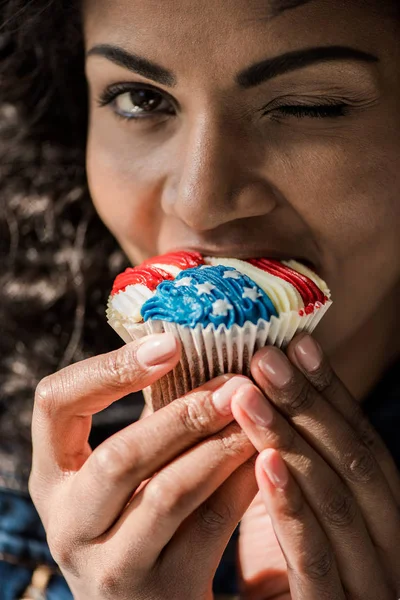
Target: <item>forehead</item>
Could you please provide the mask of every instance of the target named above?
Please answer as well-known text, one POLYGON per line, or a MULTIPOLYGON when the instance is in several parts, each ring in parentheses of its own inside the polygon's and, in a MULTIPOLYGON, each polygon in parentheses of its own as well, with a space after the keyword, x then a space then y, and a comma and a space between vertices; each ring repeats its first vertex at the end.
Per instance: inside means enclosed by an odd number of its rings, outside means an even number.
MULTIPOLYGON (((386 10, 382 7, 392 3, 387 0, 218 0, 163 0, 145 0, 83 0, 85 24, 105 28, 117 28, 120 35, 125 29, 131 34, 156 33, 164 28, 168 29, 167 39, 172 39, 179 33, 191 28, 191 35, 202 34, 212 29, 221 34, 226 30, 246 28, 252 25, 255 29, 260 22, 265 26, 266 22, 275 28, 283 24, 289 27, 297 23, 300 29, 303 24, 310 36, 314 28, 310 27, 310 18, 324 19, 326 27, 329 21, 338 20, 345 13, 354 13, 354 18, 359 19, 360 15, 373 13, 375 18, 386 10)), ((166 41, 160 38, 160 42, 166 41)))
MULTIPOLYGON (((382 33, 382 27, 377 26, 377 16, 381 17, 382 0, 195 0, 145 0, 83 0, 86 47, 98 44, 114 44, 141 55, 185 76, 195 70, 207 74, 208 80, 226 76, 227 71, 238 70, 249 63, 271 56, 304 48, 328 45, 350 45, 374 54, 380 54, 385 37, 382 33)), ((385 5, 391 4, 386 0, 385 5)))
MULTIPOLYGON (((294 10, 305 5, 318 3, 327 5, 332 4, 332 0, 216 0, 196 0, 163 0, 161 4, 158 0, 149 0, 142 2, 135 0, 82 0, 86 13, 98 14, 106 12, 116 14, 132 15, 139 9, 143 8, 150 13, 166 16, 170 13, 183 8, 187 11, 200 13, 204 10, 227 14, 246 15, 250 18, 254 17, 275 18, 287 11, 294 10)), ((356 0, 336 0, 335 4, 345 4, 356 0)))

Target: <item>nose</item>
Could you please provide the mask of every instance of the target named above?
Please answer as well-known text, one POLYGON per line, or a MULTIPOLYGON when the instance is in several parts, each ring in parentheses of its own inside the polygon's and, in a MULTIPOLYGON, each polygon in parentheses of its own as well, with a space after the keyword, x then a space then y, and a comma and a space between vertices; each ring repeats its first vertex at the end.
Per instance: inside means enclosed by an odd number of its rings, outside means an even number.
POLYGON ((252 144, 246 141, 234 126, 230 127, 216 119, 205 118, 199 119, 178 136, 179 151, 176 155, 176 167, 163 191, 162 206, 165 213, 174 215, 192 229, 199 232, 214 229, 231 221, 263 215, 272 211, 276 204, 276 196, 273 186, 260 174, 254 150, 249 148, 252 144))

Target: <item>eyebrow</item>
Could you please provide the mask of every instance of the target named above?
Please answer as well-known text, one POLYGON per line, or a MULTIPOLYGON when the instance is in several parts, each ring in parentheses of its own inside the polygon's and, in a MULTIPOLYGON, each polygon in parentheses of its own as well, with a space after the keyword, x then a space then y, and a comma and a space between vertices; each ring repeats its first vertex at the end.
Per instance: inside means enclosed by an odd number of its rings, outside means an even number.
POLYGON ((314 0, 270 0, 269 7, 271 13, 269 18, 278 16, 279 15, 287 10, 290 10, 309 3, 314 0))
POLYGON ((154 63, 145 58, 136 55, 116 46, 105 44, 101 44, 93 47, 87 52, 87 57, 94 55, 102 56, 108 59, 112 62, 129 70, 163 85, 174 87, 177 82, 175 75, 170 71, 161 66, 154 63))
POLYGON ((262 61, 243 70, 236 77, 236 81, 241 88, 251 88, 280 75, 318 63, 340 60, 349 60, 367 62, 375 62, 379 61, 378 57, 372 54, 349 47, 343 46, 323 46, 295 51, 262 61))
MULTIPOLYGON (((240 87, 246 89, 255 87, 282 74, 303 68, 317 63, 341 60, 351 60, 371 63, 380 61, 377 56, 360 50, 345 46, 323 46, 290 52, 264 60, 244 69, 236 75, 235 80, 240 87)), ((87 57, 95 55, 104 57, 114 63, 153 81, 169 87, 177 86, 177 78, 173 72, 145 58, 127 51, 117 46, 106 44, 101 44, 93 47, 87 52, 87 57)))

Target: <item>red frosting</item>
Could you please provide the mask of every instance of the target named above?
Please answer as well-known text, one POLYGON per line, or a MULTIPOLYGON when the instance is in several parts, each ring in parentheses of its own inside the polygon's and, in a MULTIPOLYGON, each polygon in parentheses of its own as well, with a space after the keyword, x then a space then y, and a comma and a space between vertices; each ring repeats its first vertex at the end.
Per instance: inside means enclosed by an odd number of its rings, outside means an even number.
POLYGON ((112 290, 111 295, 115 295, 119 292, 124 291, 127 286, 137 284, 145 285, 151 291, 155 290, 160 283, 164 280, 173 280, 174 278, 172 275, 161 269, 149 266, 147 267, 140 266, 132 268, 128 268, 122 273, 116 277, 112 290))
POLYGON ((305 314, 311 314, 316 306, 318 307, 326 302, 327 298, 315 283, 308 277, 283 264, 277 260, 271 259, 260 258, 258 259, 250 259, 246 261, 253 265, 292 284, 301 296, 305 306, 304 310, 305 314))
POLYGON ((170 265, 178 267, 183 270, 191 268, 197 267, 204 264, 204 260, 201 254, 197 252, 179 251, 170 253, 153 257, 143 262, 142 264, 145 265, 161 264, 170 265))
POLYGON ((116 277, 111 294, 112 295, 125 290, 128 285, 141 284, 145 285, 149 290, 154 291, 161 282, 165 280, 173 280, 174 278, 171 274, 158 267, 152 266, 155 264, 162 264, 175 266, 183 270, 196 267, 205 263, 201 254, 197 252, 176 251, 177 252, 156 256, 146 260, 139 266, 132 268, 128 268, 122 273, 116 277))

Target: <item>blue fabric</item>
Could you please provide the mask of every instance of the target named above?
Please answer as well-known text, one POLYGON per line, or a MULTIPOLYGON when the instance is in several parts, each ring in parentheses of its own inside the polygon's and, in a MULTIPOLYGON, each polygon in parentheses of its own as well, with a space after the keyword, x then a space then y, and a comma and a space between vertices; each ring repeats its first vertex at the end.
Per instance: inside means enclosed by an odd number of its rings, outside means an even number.
MULTIPOLYGON (((33 570, 22 566, 10 564, 4 561, 0 561, 0 600, 14 600, 19 599, 29 585, 31 581, 33 570)), ((63 577, 54 575, 50 581, 46 593, 46 600, 73 600, 73 597, 63 577)))
POLYGON ((141 311, 144 321, 151 319, 156 320, 172 321, 184 326, 189 326, 193 328, 200 324, 205 327, 210 324, 217 327, 223 324, 229 329, 234 324, 241 326, 247 321, 257 323, 260 318, 269 321, 272 315, 277 316, 277 312, 272 302, 265 292, 250 278, 231 267, 222 266, 191 268, 181 272, 174 281, 167 280, 160 283, 154 295, 143 304, 141 311))
POLYGON ((21 597, 21 596, 31 581, 32 574, 32 570, 30 569, 10 564, 9 563, 0 561, 0 580, 1 584, 0 591, 0 596, 1 600, 14 600, 21 597))
POLYGON ((24 495, 0 489, 0 600, 15 600, 19 599, 31 581, 33 573, 38 565, 46 565, 50 567, 53 573, 48 586, 46 598, 50 600, 72 600, 73 597, 67 585, 50 553, 46 540, 46 534, 37 512, 29 497, 24 495))

